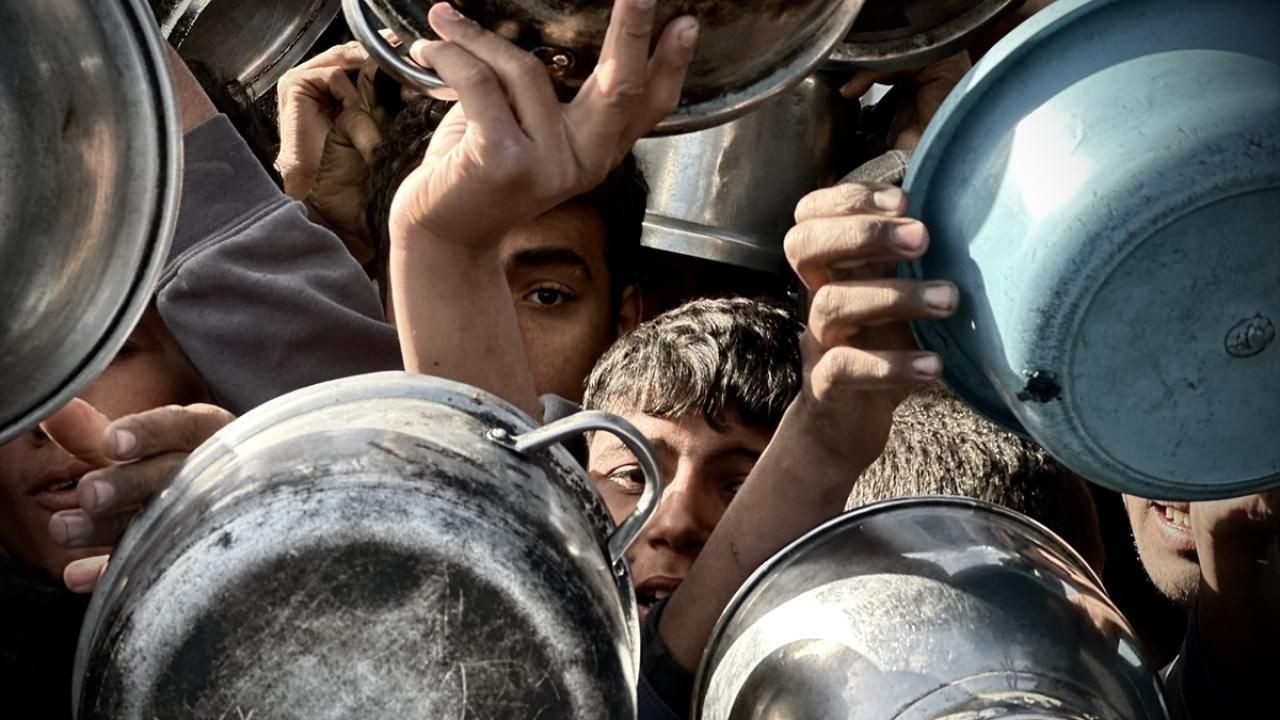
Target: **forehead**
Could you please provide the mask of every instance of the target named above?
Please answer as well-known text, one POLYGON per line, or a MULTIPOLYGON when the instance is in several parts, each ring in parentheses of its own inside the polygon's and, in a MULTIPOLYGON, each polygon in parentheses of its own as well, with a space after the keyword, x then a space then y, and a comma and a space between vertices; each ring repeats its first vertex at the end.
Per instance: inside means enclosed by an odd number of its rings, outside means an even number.
POLYGON ((546 251, 567 251, 579 257, 593 271, 604 270, 607 239, 607 232, 603 221, 593 209, 581 203, 571 202, 560 206, 528 223, 515 228, 504 237, 500 247, 503 263, 509 266, 520 262, 521 258, 535 256, 546 251))
MULTIPOLYGON (((705 462, 732 455, 753 459, 761 453, 768 444, 772 433, 761 429, 747 426, 730 420, 723 432, 716 431, 697 413, 689 413, 676 418, 660 418, 638 413, 618 413, 639 430, 653 446, 662 460, 667 461, 679 458, 699 462, 705 462)), ((617 438, 601 431, 592 436, 590 447, 590 464, 630 457, 630 453, 617 438)))

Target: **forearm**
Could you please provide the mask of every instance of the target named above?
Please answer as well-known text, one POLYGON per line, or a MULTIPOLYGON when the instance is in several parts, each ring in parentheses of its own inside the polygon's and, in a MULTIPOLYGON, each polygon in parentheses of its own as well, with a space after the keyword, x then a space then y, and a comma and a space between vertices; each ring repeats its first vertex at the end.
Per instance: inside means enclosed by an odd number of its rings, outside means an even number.
POLYGON ((540 421, 541 409, 509 287, 495 247, 479 252, 434 238, 425 233, 393 228, 390 261, 390 294, 405 367, 408 371, 432 375, 471 385, 507 400, 540 421))
POLYGON ((761 564, 791 542, 818 525, 840 514, 857 477, 877 458, 880 449, 858 437, 850 437, 847 444, 837 452, 817 441, 812 417, 797 403, 791 404, 774 437, 720 521, 685 579, 673 594, 661 619, 660 634, 673 659, 688 669, 695 668, 717 619, 736 591, 761 564))

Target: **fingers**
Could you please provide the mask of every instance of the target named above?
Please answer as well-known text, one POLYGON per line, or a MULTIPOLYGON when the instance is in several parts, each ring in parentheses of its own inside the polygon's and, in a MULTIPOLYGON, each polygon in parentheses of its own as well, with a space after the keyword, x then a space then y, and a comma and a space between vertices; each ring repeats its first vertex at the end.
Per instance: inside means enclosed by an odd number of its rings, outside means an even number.
POLYGON ((524 131, 515 118, 502 85, 492 68, 469 53, 459 45, 451 42, 418 41, 411 48, 410 56, 417 63, 434 69, 440 76, 459 96, 461 105, 465 107, 468 121, 475 124, 487 138, 525 138, 524 131))
POLYGON ((368 53, 358 41, 353 41, 332 47, 297 65, 293 70, 301 70, 328 67, 337 67, 348 71, 357 69, 369 58, 368 53))
POLYGON ((377 123, 370 114, 358 109, 354 109, 341 113, 335 121, 335 125, 338 130, 359 152, 366 165, 371 164, 375 153, 382 141, 382 133, 377 123))
POLYGON ((791 266, 809 290, 815 292, 832 279, 832 271, 850 269, 875 263, 894 263, 918 258, 926 251, 929 241, 928 232, 923 224, 915 220, 868 215, 848 215, 806 221, 792 228, 784 239, 784 251, 791 266))
POLYGON ((619 160, 630 150, 634 142, 648 133, 675 110, 679 102, 687 72, 692 61, 699 33, 697 21, 691 17, 681 17, 672 21, 665 30, 648 65, 644 100, 632 114, 632 119, 620 143, 617 155, 619 160))
POLYGON ((892 185, 853 183, 843 183, 832 187, 821 189, 808 194, 798 203, 795 213, 795 222, 800 223, 817 218, 842 216, 852 214, 872 214, 894 217, 902 216, 907 211, 907 196, 900 188, 892 185))
POLYGON ((93 518, 130 510, 146 503, 165 488, 174 473, 189 456, 189 452, 172 452, 143 460, 93 471, 83 476, 76 490, 80 508, 93 518))
POLYGON ((61 448, 82 461, 99 467, 109 465, 111 461, 104 451, 103 444, 104 433, 110 422, 108 418, 87 402, 79 398, 74 399, 39 425, 42 431, 46 434, 61 448))
POLYGON ((874 71, 864 70, 855 74, 839 91, 845 98, 854 99, 860 98, 868 93, 876 83, 885 83, 887 79, 891 77, 890 73, 883 71, 874 71))
POLYGON ((951 315, 958 303, 958 290, 949 282, 923 282, 899 279, 881 279, 877 280, 826 284, 813 296, 809 317, 809 330, 823 347, 831 347, 844 344, 863 327, 913 320, 942 318, 951 315))
POLYGON ((174 452, 190 452, 234 419, 234 415, 217 406, 205 404, 186 406, 166 406, 127 416, 114 421, 104 431, 102 443, 112 460, 123 461, 174 452))
POLYGON ((120 538, 132 517, 132 513, 118 513, 94 517, 81 509, 61 511, 52 515, 49 521, 48 530, 55 543, 66 548, 105 547, 114 546, 120 538))
POLYGON ((94 591, 103 574, 105 573, 109 559, 108 555, 101 555, 80 559, 69 563, 64 570, 63 575, 64 583, 68 590, 78 593, 90 593, 94 591))
POLYGON ((570 127, 578 128, 583 145, 591 156, 603 155, 610 161, 618 154, 620 144, 629 145, 674 109, 697 41, 698 25, 692 17, 681 17, 669 24, 658 43, 653 60, 649 56, 655 19, 655 3, 651 0, 619 0, 614 4, 600 58, 593 72, 567 110, 570 127))
POLYGON ((942 361, 934 353, 869 351, 845 346, 827 350, 811 371, 810 388, 816 400, 821 402, 831 399, 835 393, 878 391, 897 389, 935 380, 942 374, 942 361))
MULTIPOLYGON (((444 40, 461 48, 477 61, 487 66, 490 73, 496 76, 515 111, 521 125, 528 130, 531 137, 543 137, 560 126, 560 107, 545 66, 534 56, 462 15, 448 3, 438 3, 431 8, 428 18, 433 28, 444 40)), ((469 101, 460 88, 456 88, 462 103, 469 101)), ((445 80, 442 67, 435 66, 445 80)))

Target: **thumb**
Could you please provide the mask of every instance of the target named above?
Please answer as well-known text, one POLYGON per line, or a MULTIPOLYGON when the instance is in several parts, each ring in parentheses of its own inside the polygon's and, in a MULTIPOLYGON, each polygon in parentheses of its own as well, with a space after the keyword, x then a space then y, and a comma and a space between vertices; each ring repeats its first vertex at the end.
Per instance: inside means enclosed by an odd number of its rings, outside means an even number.
POLYGON ((103 439, 107 428, 111 421, 91 404, 79 398, 74 398, 65 406, 40 424, 40 429, 60 447, 77 458, 96 467, 103 467, 113 464, 103 451, 103 439))

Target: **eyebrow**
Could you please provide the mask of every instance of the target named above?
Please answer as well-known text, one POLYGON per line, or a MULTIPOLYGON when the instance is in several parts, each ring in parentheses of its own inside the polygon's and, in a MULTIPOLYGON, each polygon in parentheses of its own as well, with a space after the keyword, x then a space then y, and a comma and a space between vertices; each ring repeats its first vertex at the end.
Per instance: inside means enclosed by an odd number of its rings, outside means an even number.
POLYGON ((592 273, 589 264, 578 252, 565 248, 536 248, 516 252, 506 263, 506 270, 554 267, 570 268, 581 272, 588 280, 592 279, 592 273))

